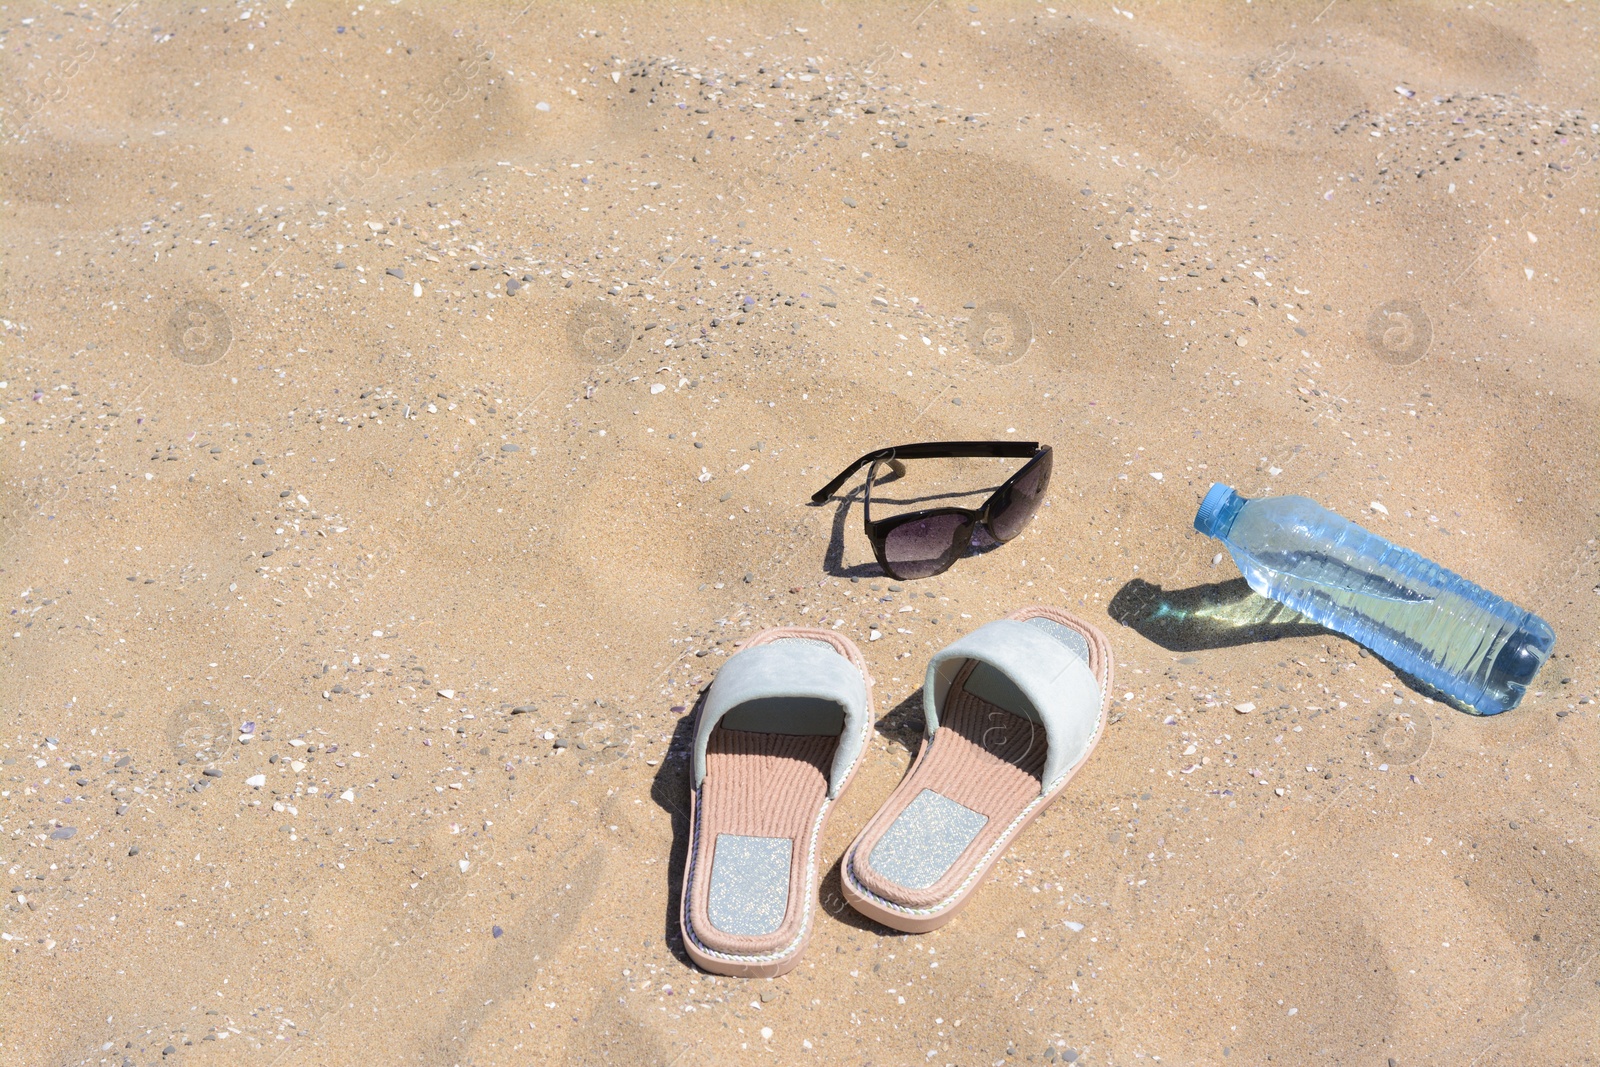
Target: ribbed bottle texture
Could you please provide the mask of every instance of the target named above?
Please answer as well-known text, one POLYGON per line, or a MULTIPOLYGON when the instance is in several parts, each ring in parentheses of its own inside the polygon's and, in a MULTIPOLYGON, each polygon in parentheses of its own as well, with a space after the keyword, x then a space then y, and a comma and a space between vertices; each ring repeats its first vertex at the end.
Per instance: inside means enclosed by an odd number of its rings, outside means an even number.
POLYGON ((1196 530, 1223 541, 1251 587, 1373 650, 1397 667, 1483 715, 1494 715, 1516 706, 1555 645, 1555 635, 1546 621, 1411 551, 1395 545, 1303 497, 1246 499, 1219 483, 1211 488, 1195 517, 1196 530))

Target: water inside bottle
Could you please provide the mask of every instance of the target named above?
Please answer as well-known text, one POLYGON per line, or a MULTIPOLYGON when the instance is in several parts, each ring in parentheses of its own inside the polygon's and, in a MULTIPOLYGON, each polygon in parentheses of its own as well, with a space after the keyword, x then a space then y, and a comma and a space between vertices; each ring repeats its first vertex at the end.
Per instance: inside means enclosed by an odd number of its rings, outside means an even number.
POLYGON ((1356 620, 1351 636, 1383 653, 1384 637, 1450 675, 1471 680, 1471 687, 1482 693, 1469 695, 1469 704, 1485 702, 1500 710, 1518 703, 1553 645, 1553 636, 1539 619, 1531 619, 1545 633, 1529 632, 1447 588, 1419 588, 1397 576, 1352 568, 1351 563, 1318 552, 1299 552, 1290 561, 1251 557, 1240 566, 1252 588, 1324 622, 1342 616, 1356 620))

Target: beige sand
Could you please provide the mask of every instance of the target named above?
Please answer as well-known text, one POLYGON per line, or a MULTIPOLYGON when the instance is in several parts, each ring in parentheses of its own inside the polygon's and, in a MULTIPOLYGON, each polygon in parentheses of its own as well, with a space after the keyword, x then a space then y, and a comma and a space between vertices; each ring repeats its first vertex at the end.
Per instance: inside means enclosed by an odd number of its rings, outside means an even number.
POLYGON ((1040 1063, 1135 1064, 1543 1064, 1595 1062, 1600 939, 1598 647, 1596 20, 1594 4, 972 4, 711 6, 270 3, 0 9, 0 457, 3 549, 0 1064, 1040 1063), (1038 600, 1067 606, 1108 632, 1121 690, 1093 760, 952 925, 924 937, 887 936, 845 907, 831 866, 807 959, 776 982, 711 979, 688 965, 675 927, 687 804, 683 713, 740 636, 776 624, 836 625, 868 655, 885 721, 823 842, 830 866, 900 778, 920 731, 919 685, 928 655, 960 633, 1038 600), (1430 703, 1353 646, 1244 597, 1234 566, 1188 524, 1213 479, 1250 494, 1300 491, 1546 615, 1561 643, 1523 707, 1484 721, 1430 703), (876 577, 857 510, 804 507, 807 496, 864 449, 893 441, 1017 435, 1056 446, 1051 502, 1018 541, 902 589, 876 577))

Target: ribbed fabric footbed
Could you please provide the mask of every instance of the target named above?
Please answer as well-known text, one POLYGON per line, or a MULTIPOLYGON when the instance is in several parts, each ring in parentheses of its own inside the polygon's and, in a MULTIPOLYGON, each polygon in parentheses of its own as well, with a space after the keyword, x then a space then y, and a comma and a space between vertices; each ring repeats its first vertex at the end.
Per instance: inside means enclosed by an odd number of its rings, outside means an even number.
POLYGON ((908 907, 928 907, 949 896, 1017 814, 1039 794, 1047 747, 1043 728, 970 694, 963 687, 975 664, 969 662, 956 677, 941 713, 941 725, 923 757, 891 798, 892 814, 887 808, 873 819, 875 833, 853 850, 856 877, 864 889, 908 907), (988 818, 943 876, 925 889, 915 890, 897 884, 872 869, 868 861, 878 841, 899 814, 926 788, 988 818))
MULTIPOLYGON (((951 685, 935 736, 928 741, 908 774, 846 854, 856 881, 872 894, 906 908, 931 908, 953 895, 1020 812, 1039 796, 1047 746, 1044 728, 967 692, 965 685, 976 664, 969 660, 951 685), (913 889, 897 883, 870 867, 873 850, 898 817, 926 788, 988 819, 940 878, 925 888, 913 889)), ((1021 614, 1066 619, 1065 614, 1035 609, 1021 614)), ((1092 654, 1088 666, 1099 677, 1102 666, 1092 654)), ((1075 653, 1063 647, 1064 656, 1075 653)))
POLYGON ((770 952, 793 939, 803 909, 811 905, 804 891, 805 869, 812 821, 826 796, 828 771, 838 742, 837 737, 768 734, 720 729, 713 731, 707 753, 707 776, 702 792, 704 817, 699 845, 709 877, 697 880, 696 890, 706 886, 706 893, 696 893, 691 919, 703 945, 718 951, 745 954, 770 952), (716 837, 720 834, 791 841, 788 902, 783 921, 772 933, 755 937, 719 930, 710 922, 709 888, 717 873, 714 868, 716 837))
MULTIPOLYGON (((807 885, 807 863, 820 862, 810 855, 813 828, 827 795, 828 776, 839 741, 837 736, 771 734, 727 729, 720 725, 712 731, 707 748, 707 773, 697 804, 697 816, 691 861, 693 877, 686 889, 689 920, 698 943, 714 952, 752 956, 775 953, 794 942, 813 903, 814 887, 807 885), (773 933, 758 936, 740 935, 719 930, 710 922, 709 901, 717 835, 787 839, 791 841, 788 900, 782 923, 773 933)), ((806 631, 806 636, 826 643, 865 672, 865 664, 850 656, 844 643, 821 637, 822 631, 806 631)), ((744 647, 768 643, 759 634, 744 647)), ((794 631, 767 640, 794 640, 794 631)))

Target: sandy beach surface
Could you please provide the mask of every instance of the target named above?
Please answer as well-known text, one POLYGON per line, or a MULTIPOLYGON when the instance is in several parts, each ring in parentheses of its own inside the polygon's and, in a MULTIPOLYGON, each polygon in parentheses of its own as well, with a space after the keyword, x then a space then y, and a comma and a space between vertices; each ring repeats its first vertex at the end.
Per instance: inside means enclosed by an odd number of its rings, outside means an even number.
MULTIPOLYGON (((0 5, 0 763, 0 1063, 20 1066, 668 1063, 1590 1065, 1600 1060, 1600 481, 1598 8, 1592 3, 1036 3, 539 5, 237 2, 0 5), (881 929, 843 902, 836 861, 915 756, 926 660, 952 639, 1030 602, 1064 606, 1106 631, 1118 664, 1108 728, 1092 760, 947 928, 917 937, 881 929), (797 970, 774 981, 713 978, 689 963, 676 922, 688 814, 687 710, 744 637, 773 624, 820 624, 856 640, 873 669, 879 727, 826 835, 815 937, 797 970), (1558 647, 1520 708, 1483 719, 1434 701, 1355 645, 1257 597, 1190 520, 1213 480, 1250 496, 1301 493, 1543 615, 1558 647), (1049 502, 1020 539, 916 583, 883 578, 861 530, 860 477, 820 508, 806 498, 859 453, 894 442, 994 438, 1054 445, 1049 502)), ((990 461, 927 462, 912 474, 953 492, 994 484, 990 461)))

